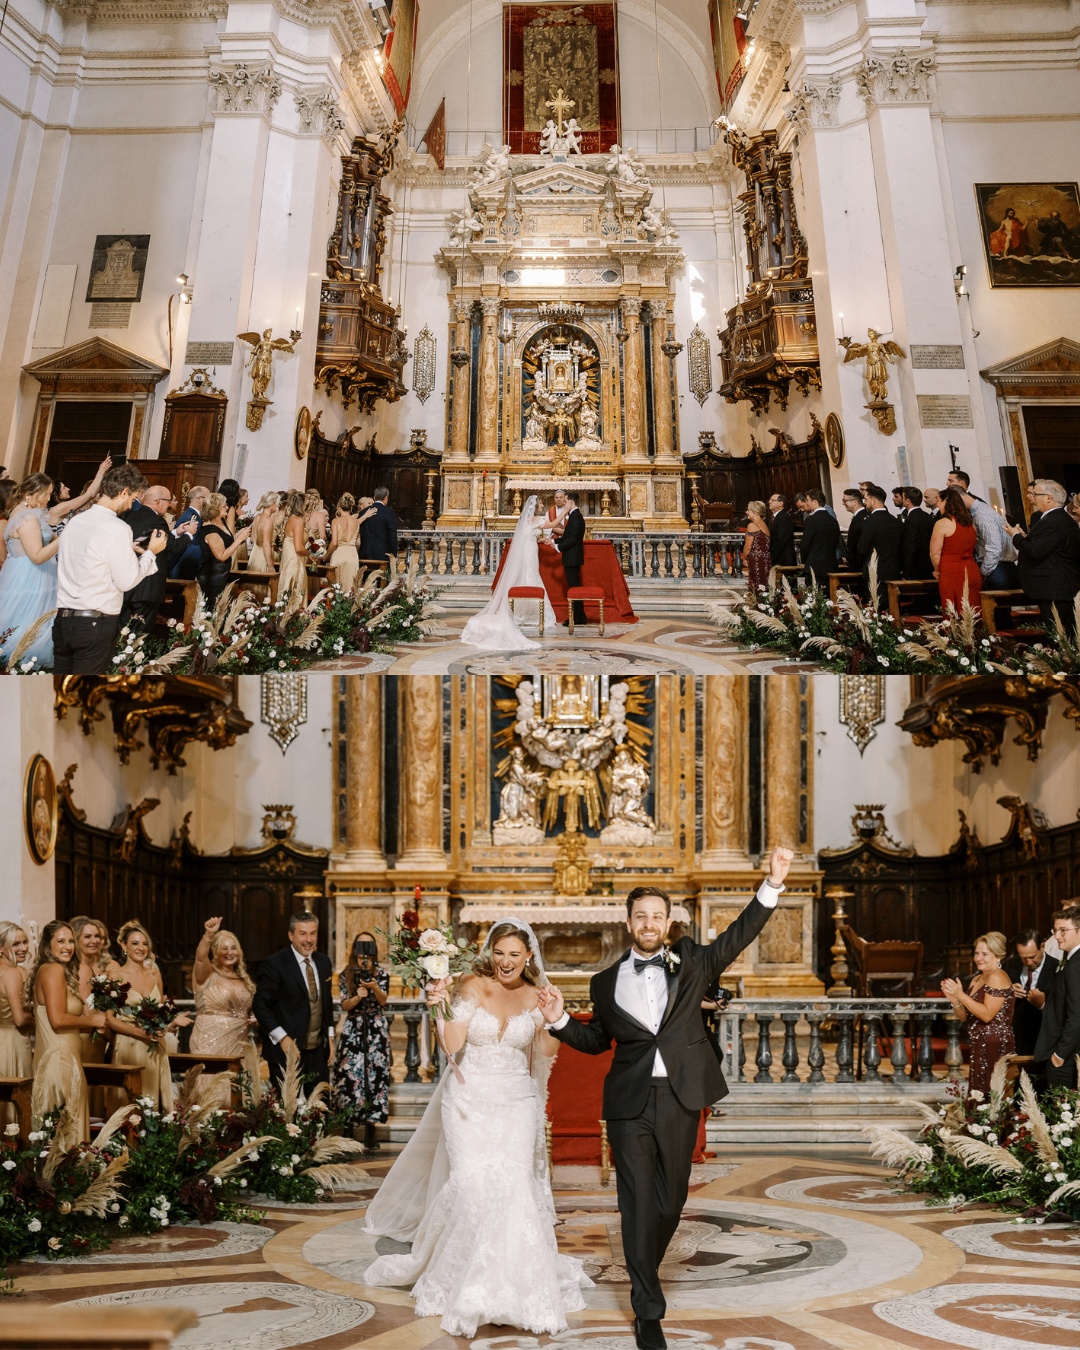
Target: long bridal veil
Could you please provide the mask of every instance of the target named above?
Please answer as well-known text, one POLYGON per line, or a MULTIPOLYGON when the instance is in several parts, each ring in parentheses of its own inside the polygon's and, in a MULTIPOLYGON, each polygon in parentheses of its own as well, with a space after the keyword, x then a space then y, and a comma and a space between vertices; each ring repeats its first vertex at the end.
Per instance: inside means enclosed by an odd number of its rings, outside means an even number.
MULTIPOLYGON (((413 1241, 420 1222, 431 1203, 449 1178, 449 1162, 442 1121, 442 1098, 452 1071, 449 1066, 444 1071, 420 1121, 367 1209, 364 1230, 408 1243, 413 1241)), ((528 936, 530 951, 539 969, 541 985, 548 983, 537 939, 531 926, 513 913, 508 913, 493 921, 490 932, 504 922, 511 922, 528 936)), ((551 1057, 534 1053, 530 1067, 537 1084, 541 1104, 546 1103, 547 1081, 553 1062, 551 1057)), ((546 1148, 541 1124, 538 1131, 534 1171, 546 1188, 548 1184, 546 1148)))
MULTIPOLYGON (((507 651, 536 649, 540 645, 525 636, 511 613, 508 592, 514 586, 542 586, 539 564, 536 511, 538 499, 534 493, 526 500, 510 543, 501 574, 489 601, 481 611, 469 619, 461 635, 461 641, 467 645, 507 651)), ((556 626, 555 614, 545 592, 545 628, 556 626)), ((524 601, 520 604, 532 607, 533 601, 524 601)))

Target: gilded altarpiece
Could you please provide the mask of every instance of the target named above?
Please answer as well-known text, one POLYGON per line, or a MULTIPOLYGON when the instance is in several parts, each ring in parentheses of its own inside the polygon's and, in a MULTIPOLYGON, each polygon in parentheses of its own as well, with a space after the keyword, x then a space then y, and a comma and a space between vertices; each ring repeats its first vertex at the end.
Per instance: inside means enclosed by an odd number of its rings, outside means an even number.
POLYGON ((495 527, 512 528, 527 494, 571 482, 583 494, 587 517, 602 517, 605 529, 687 529, 679 433, 673 279, 685 262, 665 213, 652 205, 653 189, 634 153, 621 152, 601 159, 570 156, 560 163, 528 156, 520 166, 503 152, 491 152, 472 176, 467 207, 451 221, 451 242, 436 257, 450 280, 447 452, 443 459, 440 528, 476 528, 482 518, 495 527))
POLYGON ((819 994, 823 985, 813 976, 814 914, 820 879, 810 848, 812 826, 806 754, 812 723, 811 691, 795 678, 774 676, 763 735, 751 746, 748 681, 735 677, 497 676, 415 676, 397 680, 370 676, 339 677, 335 742, 337 838, 326 880, 336 916, 336 949, 343 960, 348 941, 362 928, 386 928, 421 888, 421 918, 451 918, 462 935, 480 939, 497 916, 517 910, 536 928, 549 969, 573 1000, 586 997, 588 979, 626 948, 624 897, 633 886, 652 881, 670 893, 680 929, 706 942, 735 917, 757 890, 763 865, 751 848, 751 758, 756 754, 763 777, 764 830, 760 851, 785 840, 796 847, 796 862, 778 910, 763 933, 726 974, 750 995, 819 994))

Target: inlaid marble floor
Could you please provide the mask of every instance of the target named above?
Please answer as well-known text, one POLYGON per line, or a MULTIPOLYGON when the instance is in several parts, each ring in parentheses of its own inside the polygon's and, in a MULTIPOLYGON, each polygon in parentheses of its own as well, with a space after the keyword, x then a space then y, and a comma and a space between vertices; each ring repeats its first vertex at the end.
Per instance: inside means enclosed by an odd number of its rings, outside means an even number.
MULTIPOLYGON (((665 1328, 671 1347, 709 1347, 718 1350, 889 1350, 970 1347, 974 1350, 1025 1350, 1080 1347, 1080 1228, 1018 1226, 991 1209, 933 1210, 885 1185, 882 1171, 861 1152, 793 1150, 774 1155, 745 1151, 695 1168, 690 1198, 663 1273, 670 1306, 665 1328)), ((622 1263, 614 1187, 602 1188, 596 1168, 557 1168, 555 1179, 559 1247, 584 1259, 596 1286, 566 1334, 534 1337, 503 1327, 483 1327, 471 1342, 445 1336, 435 1319, 415 1319, 407 1292, 365 1287, 362 1276, 376 1243, 360 1229, 371 1189, 319 1207, 273 1206, 263 1224, 175 1228, 155 1238, 137 1238, 80 1262, 28 1263, 11 1270, 26 1302, 77 1304, 92 1309, 151 1304, 183 1305, 196 1311, 200 1322, 176 1344, 190 1350, 287 1350, 302 1346, 330 1350, 548 1350, 632 1350, 625 1269, 622 1263)), ((391 1161, 380 1154, 368 1171, 380 1179, 391 1161)))

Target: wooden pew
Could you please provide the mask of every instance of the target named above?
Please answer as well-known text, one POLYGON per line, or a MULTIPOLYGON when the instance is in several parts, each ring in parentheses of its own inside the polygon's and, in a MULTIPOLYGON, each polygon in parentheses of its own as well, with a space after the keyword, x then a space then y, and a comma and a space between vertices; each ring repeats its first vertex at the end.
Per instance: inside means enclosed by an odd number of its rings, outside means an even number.
POLYGON ((94 1063, 84 1063, 83 1068, 88 1086, 101 1086, 119 1089, 126 1092, 130 1101, 134 1101, 142 1092, 142 1069, 135 1066, 94 1063))
POLYGON ((1027 599, 1022 590, 982 590, 980 600, 984 626, 990 635, 999 632, 998 622, 1000 611, 1006 611, 1010 618, 1015 616, 1025 621, 1015 628, 1009 628, 1007 632, 1014 633, 1021 632, 1027 634, 1039 631, 1038 626, 1041 622, 1041 615, 1037 604, 1027 599))
POLYGON ((0 1077, 0 1102, 11 1104, 15 1110, 16 1120, 22 1140, 26 1142, 32 1127, 31 1099, 33 1078, 0 1077))
POLYGON ((800 589, 804 576, 804 568, 802 564, 797 565, 777 565, 770 569, 770 576, 775 578, 775 583, 778 590, 782 590, 782 578, 786 577, 790 588, 794 593, 800 589))
POLYGON ((167 606, 170 599, 181 599, 183 607, 183 614, 182 621, 185 628, 189 627, 193 619, 198 601, 198 583, 195 579, 169 578, 166 582, 166 591, 165 602, 167 606))
POLYGON ((839 589, 851 590, 862 581, 862 571, 839 571, 828 573, 828 584, 829 598, 835 605, 839 589))
POLYGON ((197 1322, 197 1315, 189 1309, 167 1306, 100 1309, 101 1316, 88 1315, 86 1308, 67 1308, 56 1303, 30 1299, 5 1308, 0 1324, 0 1350, 170 1350, 179 1334, 197 1322))
MULTIPOLYGON (((904 622, 903 601, 930 600, 934 602, 932 608, 922 611, 928 616, 940 613, 940 594, 938 582, 934 579, 923 579, 919 580, 891 580, 886 583, 888 608, 891 615, 899 622, 904 622)), ((910 619, 913 616, 909 613, 906 617, 910 619)))

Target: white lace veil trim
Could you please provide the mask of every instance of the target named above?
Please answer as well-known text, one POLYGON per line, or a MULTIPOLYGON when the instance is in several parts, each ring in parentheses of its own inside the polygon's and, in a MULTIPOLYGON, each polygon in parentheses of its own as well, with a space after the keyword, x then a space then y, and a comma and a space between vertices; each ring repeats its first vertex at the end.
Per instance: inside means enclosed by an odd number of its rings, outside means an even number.
MULTIPOLYGON (((449 1178, 449 1162, 442 1125, 442 1100, 451 1072, 448 1065, 443 1072, 421 1120, 367 1209, 363 1230, 411 1244, 424 1214, 449 1178)), ((516 914, 508 913, 493 921, 481 952, 489 949, 491 932, 504 923, 510 924, 527 936, 530 953, 537 966, 541 986, 548 983, 537 938, 531 926, 516 914)), ((546 1102, 547 1083, 554 1057, 534 1053, 531 1057, 530 1070, 538 1085, 541 1104, 546 1102)), ((534 1169, 546 1179, 546 1152, 541 1123, 538 1133, 534 1169)))

